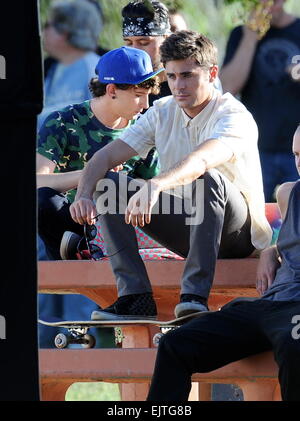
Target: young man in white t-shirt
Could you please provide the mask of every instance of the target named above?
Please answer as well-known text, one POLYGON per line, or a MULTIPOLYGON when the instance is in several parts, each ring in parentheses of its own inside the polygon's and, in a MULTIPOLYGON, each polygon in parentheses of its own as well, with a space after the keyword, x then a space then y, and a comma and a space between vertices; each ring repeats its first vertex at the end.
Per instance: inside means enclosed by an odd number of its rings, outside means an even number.
POLYGON ((107 319, 156 316, 156 308, 149 279, 143 262, 139 255, 133 226, 139 226, 148 234, 169 249, 186 258, 185 268, 182 276, 180 302, 175 308, 176 317, 192 312, 208 310, 207 301, 212 284, 217 258, 239 258, 248 256, 256 249, 263 249, 269 245, 271 238, 271 230, 265 216, 263 189, 257 145, 257 127, 251 115, 242 104, 229 94, 222 95, 212 86, 218 74, 216 46, 207 38, 193 31, 180 31, 169 36, 160 48, 162 58, 172 95, 159 100, 130 128, 120 138, 95 154, 86 167, 79 183, 76 198, 70 209, 72 219, 81 224, 92 224, 97 213, 100 213, 104 236, 118 288, 118 300, 106 309, 92 314, 93 319, 107 319), (144 183, 129 179, 122 175, 107 171, 137 154, 144 157, 154 145, 157 149, 162 170, 159 175, 144 183), (138 192, 134 189, 139 184, 140 188, 138 192))

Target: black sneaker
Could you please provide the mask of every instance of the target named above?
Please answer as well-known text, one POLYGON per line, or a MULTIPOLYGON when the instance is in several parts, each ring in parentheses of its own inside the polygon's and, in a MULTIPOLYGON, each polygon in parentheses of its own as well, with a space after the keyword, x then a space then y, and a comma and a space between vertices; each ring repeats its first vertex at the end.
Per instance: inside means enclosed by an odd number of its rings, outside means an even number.
POLYGON ((152 293, 143 293, 141 294, 135 294, 119 297, 117 301, 110 306, 100 311, 93 311, 91 317, 92 320, 123 320, 156 319, 157 313, 156 304, 153 298, 152 293))
POLYGON ((63 261, 64 260, 77 260, 78 258, 76 254, 77 252, 77 247, 82 237, 77 234, 73 232, 67 231, 65 231, 62 238, 60 246, 60 255, 63 261))
POLYGON ((209 311, 207 304, 207 300, 204 298, 200 296, 192 294, 182 294, 180 298, 180 303, 176 305, 174 312, 176 318, 182 317, 196 312, 209 311))

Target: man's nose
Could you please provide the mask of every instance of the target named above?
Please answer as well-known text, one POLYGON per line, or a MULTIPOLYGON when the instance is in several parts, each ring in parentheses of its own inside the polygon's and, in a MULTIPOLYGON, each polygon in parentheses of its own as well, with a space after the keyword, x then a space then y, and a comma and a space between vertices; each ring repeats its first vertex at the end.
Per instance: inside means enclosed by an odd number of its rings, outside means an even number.
POLYGON ((175 79, 174 83, 174 87, 176 91, 179 91, 185 88, 185 82, 183 78, 178 77, 178 78, 175 79))
POLYGON ((149 97, 147 94, 144 98, 143 96, 142 103, 143 110, 144 109, 148 109, 149 107, 149 97))

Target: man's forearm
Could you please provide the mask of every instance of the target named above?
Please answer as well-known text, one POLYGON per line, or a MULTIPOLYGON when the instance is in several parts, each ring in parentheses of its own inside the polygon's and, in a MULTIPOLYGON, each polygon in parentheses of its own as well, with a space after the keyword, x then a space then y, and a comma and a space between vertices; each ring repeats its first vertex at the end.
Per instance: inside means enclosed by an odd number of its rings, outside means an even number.
POLYGON ((77 171, 62 173, 39 174, 38 173, 36 177, 37 183, 37 188, 44 187, 49 187, 54 189, 60 192, 65 192, 69 190, 77 187, 81 173, 81 169, 77 171))
POLYGON ((229 92, 235 95, 241 91, 246 83, 248 79, 250 73, 257 44, 257 34, 248 28, 243 28, 243 35, 238 48, 232 60, 223 67, 220 71, 220 78, 224 92, 229 92))
POLYGON ((213 168, 231 159, 233 154, 230 148, 216 139, 210 139, 203 143, 198 148, 169 170, 153 178, 152 180, 159 188, 161 192, 178 186, 190 184, 191 183, 205 173, 208 169, 213 168))
POLYGON ((76 201, 81 198, 92 199, 98 180, 104 178, 105 175, 110 168, 109 161, 106 154, 102 151, 98 151, 90 160, 82 172, 78 185, 76 197, 76 201))

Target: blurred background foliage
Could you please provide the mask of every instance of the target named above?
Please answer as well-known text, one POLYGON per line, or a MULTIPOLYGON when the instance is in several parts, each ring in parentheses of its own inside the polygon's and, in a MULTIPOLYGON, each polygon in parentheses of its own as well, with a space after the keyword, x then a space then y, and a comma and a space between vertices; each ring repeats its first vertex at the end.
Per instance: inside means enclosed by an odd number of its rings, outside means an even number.
MULTIPOLYGON (((225 5, 223 0, 160 0, 164 3, 173 11, 179 11, 184 17, 190 30, 191 29, 203 33, 216 42, 219 50, 220 62, 222 61, 227 38, 231 29, 242 22, 244 17, 238 1, 230 5, 225 5)), ((122 45, 121 16, 121 10, 130 0, 97 0, 102 9, 104 18, 104 27, 100 37, 99 43, 101 47, 108 50, 122 45)), ((286 10, 300 16, 300 0, 286 0, 286 10)), ((56 0, 40 0, 41 22, 42 26, 46 20, 47 12, 50 3, 56 0)))

